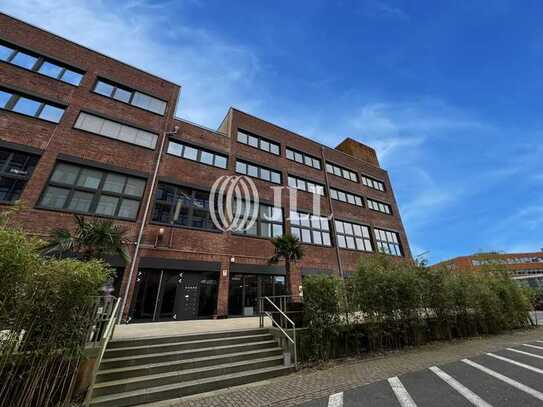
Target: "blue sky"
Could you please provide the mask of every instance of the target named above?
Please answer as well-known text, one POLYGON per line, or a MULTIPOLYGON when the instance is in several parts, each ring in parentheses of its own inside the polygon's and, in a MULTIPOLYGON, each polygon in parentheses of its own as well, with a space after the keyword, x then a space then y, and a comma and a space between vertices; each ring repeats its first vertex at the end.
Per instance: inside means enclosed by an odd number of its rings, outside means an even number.
POLYGON ((178 115, 215 129, 231 105, 331 146, 350 136, 377 148, 383 166, 389 170, 414 255, 427 251, 430 262, 484 250, 509 251, 535 251, 543 247, 542 231, 543 223, 543 116, 541 112, 543 89, 543 3, 536 1, 482 1, 472 2, 371 0, 351 1, 214 1, 192 0, 161 1, 2 0, 0 10, 183 85, 178 115))

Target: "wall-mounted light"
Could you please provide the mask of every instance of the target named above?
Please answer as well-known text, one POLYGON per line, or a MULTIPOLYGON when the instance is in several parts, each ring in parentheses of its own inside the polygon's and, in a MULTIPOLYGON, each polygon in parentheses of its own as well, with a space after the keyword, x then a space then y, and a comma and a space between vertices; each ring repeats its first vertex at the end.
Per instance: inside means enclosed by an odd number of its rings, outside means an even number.
POLYGON ((235 263, 235 257, 231 257, 230 260, 231 263, 235 263))
POLYGON ((160 227, 157 232, 155 240, 155 245, 153 246, 157 247, 159 242, 160 241, 161 241, 165 233, 165 228, 161 227, 160 227))

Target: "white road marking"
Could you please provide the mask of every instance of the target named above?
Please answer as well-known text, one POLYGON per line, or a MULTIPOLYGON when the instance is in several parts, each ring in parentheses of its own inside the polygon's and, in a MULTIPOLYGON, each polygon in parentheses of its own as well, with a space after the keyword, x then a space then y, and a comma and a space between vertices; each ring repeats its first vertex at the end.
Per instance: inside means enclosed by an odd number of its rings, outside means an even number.
POLYGON ((328 405, 328 407, 343 407, 343 392, 341 392, 339 393, 333 394, 329 396, 328 405))
POLYGON ((514 380, 497 372, 479 364, 468 359, 463 359, 462 362, 471 366, 483 372, 520 390, 542 401, 543 401, 543 393, 540 392, 532 388, 514 380))
POLYGON ((541 343, 543 343, 543 341, 541 340, 536 340, 536 342, 541 343))
POLYGON ((388 381, 395 395, 399 402, 402 407, 418 407, 414 401, 409 394, 401 382, 398 377, 390 377, 388 381))
POLYGON ((428 368, 435 374, 448 384, 465 398, 472 404, 477 407, 492 407, 492 405, 488 403, 463 385, 454 378, 449 375, 434 365, 433 367, 428 368))
POLYGON ((543 374, 543 370, 517 361, 491 353, 487 353, 485 354, 496 359, 501 360, 514 365, 521 367, 540 374, 543 374))
POLYGON ((528 356, 540 359, 543 359, 543 356, 535 354, 528 352, 523 351, 511 348, 507 348, 508 351, 514 352, 528 356))
POLYGON ((543 347, 529 344, 525 344, 521 345, 524 346, 536 349, 543 350, 543 347))

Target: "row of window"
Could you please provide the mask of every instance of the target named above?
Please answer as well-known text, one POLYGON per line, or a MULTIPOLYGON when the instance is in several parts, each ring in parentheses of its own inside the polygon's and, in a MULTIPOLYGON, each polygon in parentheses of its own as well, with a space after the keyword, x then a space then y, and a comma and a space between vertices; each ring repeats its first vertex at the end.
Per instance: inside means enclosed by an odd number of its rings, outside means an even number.
POLYGON ((170 154, 187 159, 209 165, 224 169, 227 169, 227 157, 210 151, 188 145, 179 141, 170 140, 168 146, 167 152, 170 154))
POLYGON ((28 116, 38 118, 56 123, 60 122, 65 110, 63 107, 58 106, 37 98, 25 96, 11 91, 4 90, 0 90, 0 109, 8 110, 28 116))
POLYGON ((0 149, 0 201, 5 202, 13 202, 19 199, 26 184, 30 178, 39 158, 37 155, 28 154, 1 148, 0 149))
POLYGON ((370 252, 374 250, 371 241, 369 228, 365 225, 361 225, 349 222, 336 220, 335 223, 338 247, 362 251, 366 251, 370 252))
POLYGON ((34 71, 55 79, 77 86, 79 85, 83 77, 82 73, 66 65, 50 59, 5 43, 0 43, 0 60, 20 67, 29 70, 34 71))
POLYGON ((328 218, 294 211, 290 211, 291 234, 296 237, 302 242, 312 244, 326 246, 331 246, 331 236, 328 218))
POLYGON ((239 160, 236 160, 236 172, 240 174, 262 179, 262 180, 278 184, 282 184, 282 178, 280 172, 239 160))
POLYGON ((246 235, 264 237, 269 238, 283 236, 283 213, 282 208, 278 208, 270 205, 260 204, 255 208, 256 203, 238 200, 234 200, 233 214, 242 219, 244 214, 250 214, 243 225, 242 223, 234 232, 246 235))
POLYGON ((340 166, 326 162, 326 170, 327 172, 354 182, 358 182, 358 175, 354 172, 350 170, 340 166))
POLYGON ((362 175, 362 183, 364 186, 384 192, 385 190, 384 183, 375 179, 362 175))
POLYGON ((330 195, 332 199, 347 203, 358 206, 363 207, 363 200, 361 196, 344 191, 338 190, 339 189, 330 188, 330 195))
POLYGON ((373 200, 368 198, 367 200, 368 208, 369 208, 375 211, 381 212, 387 214, 392 214, 391 206, 389 204, 373 200))
POLYGON ((122 141, 144 147, 154 149, 158 138, 157 134, 153 133, 97 116, 85 112, 81 112, 78 117, 74 126, 77 129, 86 131, 106 137, 122 141))
POLYGON ((396 256, 404 256, 399 241, 399 237, 397 233, 383 230, 378 228, 374 228, 375 233, 377 248, 380 252, 396 256))
POLYGON ((164 101, 146 94, 112 82, 101 79, 98 79, 94 88, 94 92, 110 98, 144 109, 156 113, 160 115, 164 115, 167 103, 164 101))
POLYGON ((304 191, 317 194, 323 196, 324 196, 324 185, 320 184, 310 181, 297 177, 289 175, 288 178, 288 186, 304 191))
POLYGON ((267 152, 276 155, 280 155, 280 148, 279 144, 248 132, 242 130, 238 130, 237 135, 237 141, 239 142, 267 152))
POLYGON ((321 169, 321 160, 310 155, 302 152, 297 151, 287 147, 286 150, 286 158, 316 169, 319 170, 321 169))

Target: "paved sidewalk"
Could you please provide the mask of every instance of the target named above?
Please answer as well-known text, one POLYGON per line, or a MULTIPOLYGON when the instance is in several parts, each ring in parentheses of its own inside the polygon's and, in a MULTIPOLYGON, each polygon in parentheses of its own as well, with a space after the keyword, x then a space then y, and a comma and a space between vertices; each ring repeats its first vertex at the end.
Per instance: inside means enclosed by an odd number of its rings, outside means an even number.
POLYGON ((380 356, 367 357, 363 359, 348 359, 324 369, 305 369, 290 375, 249 385, 240 386, 166 402, 154 403, 158 407, 219 407, 230 406, 234 407, 293 406, 334 393, 349 390, 362 385, 379 381, 391 377, 427 368, 434 365, 447 363, 527 342, 543 339, 543 326, 538 328, 494 336, 449 342, 441 342, 396 352, 390 352, 380 356))

